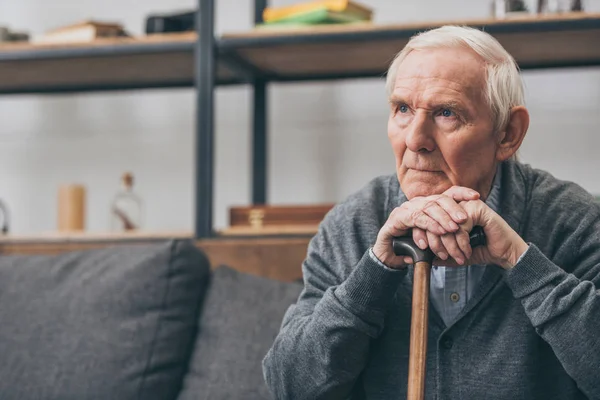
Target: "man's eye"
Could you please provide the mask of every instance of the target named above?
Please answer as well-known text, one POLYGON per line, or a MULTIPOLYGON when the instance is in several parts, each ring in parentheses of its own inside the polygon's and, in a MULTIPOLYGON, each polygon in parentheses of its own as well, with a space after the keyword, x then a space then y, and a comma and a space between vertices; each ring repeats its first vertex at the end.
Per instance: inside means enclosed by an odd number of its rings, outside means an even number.
POLYGON ((442 116, 448 118, 453 117, 454 115, 454 113, 449 109, 443 109, 441 113, 442 116))
POLYGON ((398 109, 401 113, 405 113, 408 112, 408 106, 406 105, 400 105, 398 108, 398 109))

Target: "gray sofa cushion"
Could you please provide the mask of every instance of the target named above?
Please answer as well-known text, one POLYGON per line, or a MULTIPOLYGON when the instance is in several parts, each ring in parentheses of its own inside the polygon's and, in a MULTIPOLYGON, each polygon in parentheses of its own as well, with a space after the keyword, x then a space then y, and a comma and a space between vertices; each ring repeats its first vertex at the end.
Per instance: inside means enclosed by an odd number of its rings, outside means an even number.
POLYGON ((266 399, 270 398, 262 373, 262 361, 277 335, 285 312, 289 305, 295 302, 303 286, 297 283, 285 283, 238 272, 228 267, 220 267, 213 272, 204 302, 194 353, 189 372, 184 381, 184 389, 179 399, 184 400, 266 399))
POLYGON ((191 354, 201 300, 210 270, 206 256, 186 241, 170 241, 158 244, 122 246, 50 256, 0 256, 0 399, 5 400, 70 400, 123 399, 166 400, 176 398, 191 354))

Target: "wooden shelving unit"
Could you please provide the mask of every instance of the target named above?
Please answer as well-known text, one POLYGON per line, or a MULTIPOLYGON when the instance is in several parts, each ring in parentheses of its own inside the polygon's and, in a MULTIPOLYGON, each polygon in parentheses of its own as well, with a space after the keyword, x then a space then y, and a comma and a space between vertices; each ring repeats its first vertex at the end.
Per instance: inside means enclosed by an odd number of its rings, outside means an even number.
MULTIPOLYGON (((212 227, 214 91, 221 85, 248 84, 253 87, 252 161, 253 203, 266 203, 268 161, 267 90, 269 82, 281 82, 367 78, 382 79, 392 58, 415 33, 447 24, 465 25, 484 29, 496 37, 514 56, 522 69, 600 66, 600 14, 576 13, 503 20, 484 19, 460 21, 443 21, 396 25, 355 24, 297 29, 258 29, 214 37, 214 0, 198 0, 198 32, 100 41, 89 44, 56 46, 27 44, 0 46, 0 94, 77 92, 153 88, 188 87, 196 91, 197 107, 195 181, 196 221, 194 231, 183 234, 197 240, 200 246, 220 256, 214 259, 243 264, 252 259, 257 259, 255 270, 278 266, 288 271, 286 280, 299 270, 309 239, 316 231, 316 227, 267 232, 231 230, 217 233, 212 227)), ((135 237, 117 237, 7 238, 0 240, 0 250, 4 253, 59 251, 115 243, 161 239, 177 235, 160 234, 135 237)), ((267 0, 255 0, 255 21, 259 22, 267 0)), ((280 272, 262 271, 273 276, 280 272)))

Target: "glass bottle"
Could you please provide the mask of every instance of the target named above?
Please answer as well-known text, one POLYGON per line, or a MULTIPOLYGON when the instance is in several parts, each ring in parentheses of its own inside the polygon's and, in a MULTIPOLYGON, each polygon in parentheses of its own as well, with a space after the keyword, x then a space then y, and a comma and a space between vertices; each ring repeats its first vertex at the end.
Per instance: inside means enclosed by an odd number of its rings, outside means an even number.
POLYGON ((116 232, 120 232, 140 230, 142 221, 142 203, 141 199, 133 190, 133 175, 130 173, 125 173, 122 177, 122 188, 115 196, 111 204, 111 231, 116 232))
POLYGON ((572 0, 570 3, 570 11, 576 11, 574 12, 583 11, 583 4, 582 0, 572 0))

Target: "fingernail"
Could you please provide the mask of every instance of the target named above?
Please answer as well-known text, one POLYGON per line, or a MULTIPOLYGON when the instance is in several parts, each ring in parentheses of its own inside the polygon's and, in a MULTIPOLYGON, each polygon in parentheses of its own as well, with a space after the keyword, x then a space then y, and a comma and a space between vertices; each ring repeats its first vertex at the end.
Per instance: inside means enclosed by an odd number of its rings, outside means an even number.
POLYGON ((420 239, 418 242, 419 247, 424 250, 427 246, 427 245, 423 239, 420 239))
POLYGON ((454 230, 458 230, 459 228, 457 224, 452 221, 450 221, 449 224, 450 228, 454 230))
POLYGON ((478 192, 474 191, 470 191, 470 193, 469 191, 470 195, 474 196, 478 196, 479 194, 478 192))
POLYGON ((462 213, 463 212, 459 212, 456 214, 457 218, 457 219, 464 220, 467 218, 466 214, 462 213))
POLYGON ((439 252, 441 253, 438 253, 438 257, 442 259, 442 260, 446 260, 448 257, 449 256, 445 253, 443 252, 439 252))
POLYGON ((464 263, 464 259, 463 259, 460 257, 456 258, 455 259, 455 260, 457 263, 462 265, 464 263))

